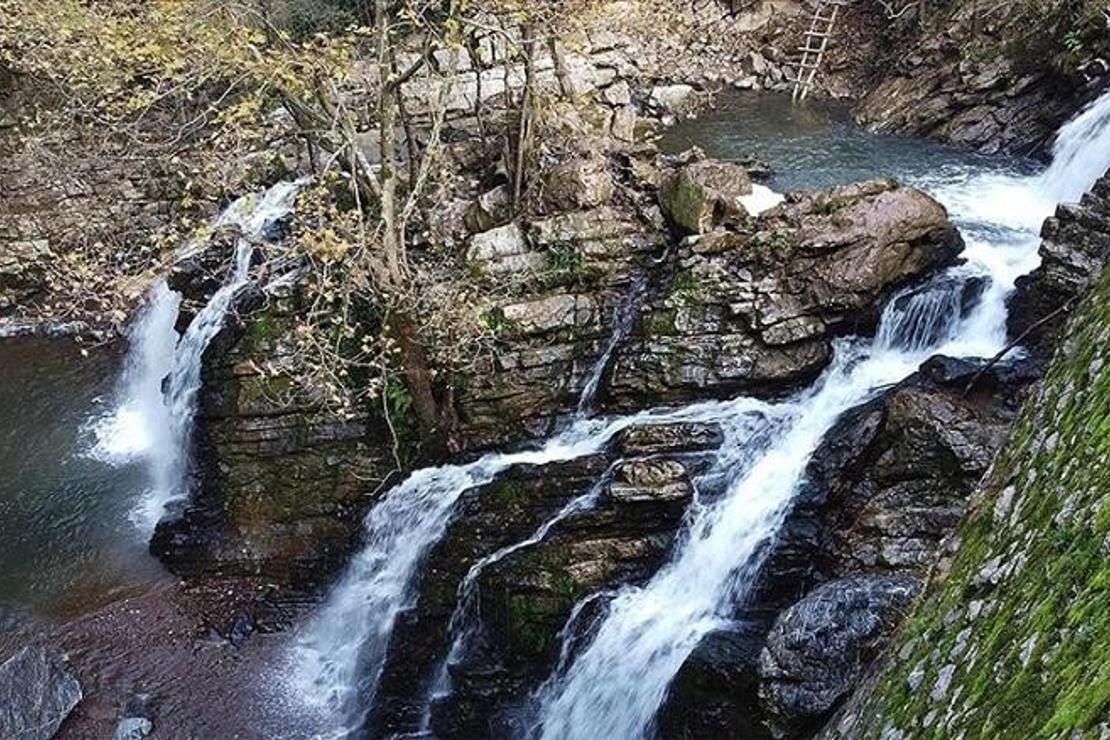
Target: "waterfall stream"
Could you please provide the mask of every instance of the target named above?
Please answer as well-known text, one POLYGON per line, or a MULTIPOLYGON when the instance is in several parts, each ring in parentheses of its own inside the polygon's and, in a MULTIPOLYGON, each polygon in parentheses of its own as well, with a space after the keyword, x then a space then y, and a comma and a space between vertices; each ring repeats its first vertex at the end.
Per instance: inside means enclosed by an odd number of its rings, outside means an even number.
POLYGON ((673 677, 704 635, 726 623, 731 610, 751 586, 762 555, 784 521, 810 455, 841 414, 866 400, 878 387, 902 380, 931 354, 990 356, 1005 344, 1006 301, 1016 277, 1036 265, 1039 225, 1058 201, 1078 198, 1110 165, 1110 98, 1107 94, 1062 129, 1056 143, 1054 164, 1036 177, 988 176, 928 188, 949 208, 953 218, 969 235, 966 264, 949 272, 911 298, 891 301, 884 313, 878 337, 871 343, 846 341, 837 347, 834 363, 812 390, 786 404, 792 420, 787 430, 746 473, 734 479, 722 501, 697 513, 672 560, 642 587, 622 589, 609 604, 608 613, 587 645, 561 674, 547 683, 538 696, 539 716, 532 733, 545 739, 647 737, 673 677), (955 294, 972 277, 986 277, 991 281, 971 314, 961 319, 955 294))
MULTIPOLYGON (((565 630, 558 667, 536 693, 533 735, 545 738, 646 738, 673 677, 704 635, 728 622, 732 607, 745 596, 773 539, 786 518, 812 452, 841 415, 914 372, 932 354, 989 358, 1006 344, 1006 301, 1017 277, 1036 267, 1039 227, 1058 202, 1076 199, 1110 164, 1110 94, 1061 129, 1052 166, 1041 175, 982 174, 966 169, 908 173, 905 180, 926 190, 944 203, 966 237, 965 263, 888 302, 875 339, 838 339, 833 363, 810 389, 774 404, 744 397, 604 420, 577 417, 570 426, 535 449, 512 453, 491 453, 473 462, 418 470, 384 496, 365 518, 366 543, 310 622, 298 634, 287 687, 297 699, 318 712, 332 737, 344 737, 362 727, 374 697, 397 614, 414 603, 423 558, 446 531, 456 502, 465 490, 491 482, 513 465, 569 460, 599 451, 618 432, 633 425, 693 421, 721 423, 726 435, 712 472, 729 480, 725 495, 693 507, 672 559, 645 584, 589 597, 576 607, 565 630), (606 599, 607 607, 584 637, 573 628, 586 603, 606 599), (773 430, 773 439, 754 433, 757 427, 773 430)), ((448 688, 446 665, 461 656, 478 625, 472 612, 473 588, 482 567, 542 539, 556 522, 589 501, 596 489, 572 502, 531 536, 478 562, 461 584, 447 658, 431 679, 433 695, 448 688)), ((619 337, 603 352, 598 379, 619 337)), ((591 399, 596 386, 592 375, 586 387, 591 399)))
MULTIPOLYGON (((145 533, 151 532, 171 503, 189 494, 189 449, 200 386, 203 354, 214 337, 219 333, 238 293, 247 285, 255 243, 271 238, 275 225, 290 213, 301 183, 281 182, 261 194, 240 197, 213 221, 212 230, 233 225, 239 232, 232 266, 223 283, 194 317, 179 338, 176 328, 182 297, 168 287, 165 278, 159 278, 152 287, 146 304, 130 334, 130 347, 121 381, 120 400, 113 412, 96 423, 94 456, 117 464, 139 460, 145 465, 148 479, 146 492, 132 510, 130 519, 145 533)), ((187 245, 185 255, 198 246, 187 245)))

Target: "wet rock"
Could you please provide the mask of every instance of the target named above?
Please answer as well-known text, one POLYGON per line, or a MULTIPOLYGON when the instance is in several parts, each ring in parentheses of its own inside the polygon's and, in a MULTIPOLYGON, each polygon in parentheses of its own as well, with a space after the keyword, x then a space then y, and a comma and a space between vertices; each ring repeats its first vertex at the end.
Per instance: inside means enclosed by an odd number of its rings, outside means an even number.
POLYGON ((608 395, 618 407, 640 407, 645 402, 675 402, 692 398, 789 389, 813 378, 830 360, 829 338, 844 331, 864 331, 876 322, 881 301, 900 287, 954 262, 963 243, 941 205, 923 193, 885 180, 839 187, 823 193, 793 195, 784 204, 761 216, 685 241, 676 259, 678 268, 659 295, 642 306, 637 325, 617 356, 608 395))
POLYGON ((1059 205, 1054 217, 1047 220, 1042 233, 1043 239, 1040 249, 1041 265, 1031 273, 1018 279, 1016 291, 1009 304, 1008 328, 1012 337, 1022 337, 1022 344, 1032 349, 1040 361, 1047 361, 1068 317, 1077 307, 1077 303, 1094 283, 1110 256, 1110 173, 1099 180, 1077 205, 1059 205))
MULTIPOLYGON (((608 464, 604 456, 595 456, 543 466, 521 465, 508 470, 494 482, 462 493, 453 525, 429 555, 420 592, 415 604, 398 618, 378 689, 370 724, 377 735, 418 729, 427 695, 427 683, 449 648, 447 627, 456 606, 459 586, 472 565, 492 552, 525 539, 575 497, 588 491, 603 474, 608 464)), ((483 600, 482 617, 488 620, 493 603, 483 600)), ((497 692, 510 693, 498 683, 497 692)))
POLYGON ((33 740, 50 740, 69 714, 82 699, 82 687, 61 656, 55 649, 40 643, 24 648, 0 665, 0 737, 33 740))
POLYGON ((617 439, 617 445, 622 456, 649 455, 680 450, 693 452, 717 449, 723 441, 723 434, 719 425, 711 423, 678 423, 654 426, 635 426, 621 432, 617 439))
POLYGON ((695 737, 722 740, 759 740, 772 737, 763 723, 763 713, 757 698, 759 681, 758 673, 759 659, 768 625, 742 622, 732 629, 715 631, 703 638, 675 676, 659 714, 658 725, 661 737, 695 737))
POLYGON ((225 227, 217 230, 208 236, 189 245, 178 254, 166 278, 170 289, 181 294, 183 298, 194 309, 188 313, 195 313, 196 308, 204 304, 219 288, 232 264, 240 235, 237 228, 225 227))
POLYGON ((919 589, 917 579, 897 576, 856 576, 824 584, 781 615, 770 632, 759 660, 761 703, 775 737, 792 737, 801 735, 817 726, 853 688, 863 669, 881 647, 885 638, 919 589))
POLYGON ((260 291, 229 320, 204 355, 195 437, 198 482, 194 492, 178 513, 159 522, 151 542, 151 551, 176 574, 264 575, 279 584, 315 583, 341 564, 360 528, 360 516, 368 494, 395 468, 389 426, 370 409, 363 415, 342 417, 330 410, 326 400, 297 385, 283 372, 298 352, 293 336, 300 307, 298 290, 288 285, 260 291))
POLYGON ((864 572, 918 574, 932 563, 943 540, 961 519, 973 490, 1003 442, 1015 412, 1013 394, 1023 383, 1012 386, 994 381, 977 386, 975 395, 964 397, 964 373, 949 379, 947 387, 938 387, 923 378, 940 374, 935 364, 878 399, 849 412, 828 434, 810 461, 806 496, 796 514, 802 518, 814 513, 820 533, 820 555, 815 558, 824 572, 833 576, 864 572))
MULTIPOLYGON (((481 644, 468 659, 450 669, 455 692, 433 708, 432 727, 437 736, 466 738, 492 734, 498 736, 519 733, 512 710, 550 671, 559 651, 558 636, 576 602, 584 597, 621 584, 642 582, 655 571, 668 554, 689 500, 691 477, 704 468, 704 450, 719 433, 714 427, 698 425, 672 425, 656 430, 648 427, 626 430, 624 441, 651 449, 650 456, 623 458, 610 472, 611 479, 594 506, 572 515, 551 530, 543 541, 510 555, 486 569, 478 583, 479 607, 484 626, 481 644), (691 451, 683 447, 683 426, 691 433, 691 451)), ((553 491, 582 491, 581 484, 566 485, 557 474, 544 476, 548 487, 553 491)), ((620 441, 608 453, 609 459, 624 455, 620 441)))
POLYGON ((746 217, 747 213, 739 199, 752 193, 752 186, 747 171, 741 166, 714 160, 702 160, 683 166, 664 180, 659 193, 660 204, 665 214, 680 227, 690 233, 703 233, 728 220, 746 217))

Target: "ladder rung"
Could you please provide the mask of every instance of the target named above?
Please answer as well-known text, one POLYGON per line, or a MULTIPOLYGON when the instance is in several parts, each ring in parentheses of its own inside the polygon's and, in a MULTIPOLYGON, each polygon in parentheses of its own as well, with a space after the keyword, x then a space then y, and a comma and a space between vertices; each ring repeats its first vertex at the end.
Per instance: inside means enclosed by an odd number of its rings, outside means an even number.
POLYGON ((831 37, 831 32, 822 32, 808 31, 803 34, 808 37, 825 38, 831 37))

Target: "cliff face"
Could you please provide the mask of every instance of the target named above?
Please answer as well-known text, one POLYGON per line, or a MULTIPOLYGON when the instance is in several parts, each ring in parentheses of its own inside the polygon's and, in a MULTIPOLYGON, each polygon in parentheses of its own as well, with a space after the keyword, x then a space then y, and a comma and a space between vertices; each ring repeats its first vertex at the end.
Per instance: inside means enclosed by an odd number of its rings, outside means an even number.
POLYGON ((1073 320, 1038 393, 1027 404, 1010 438, 981 485, 970 515, 933 583, 891 651, 892 659, 826 731, 824 737, 1105 737, 1110 717, 1110 680, 1106 671, 1110 654, 1110 549, 1110 272, 1105 271, 1073 320))
POLYGON ((997 3, 989 0, 961 0, 918 25, 912 15, 884 23, 877 44, 883 50, 868 71, 877 75, 870 92, 860 101, 856 113, 861 122, 877 130, 927 136, 988 153, 1004 151, 1039 155, 1047 149, 1057 128, 1100 87, 1105 85, 1107 38, 1100 6, 1089 0, 997 3))

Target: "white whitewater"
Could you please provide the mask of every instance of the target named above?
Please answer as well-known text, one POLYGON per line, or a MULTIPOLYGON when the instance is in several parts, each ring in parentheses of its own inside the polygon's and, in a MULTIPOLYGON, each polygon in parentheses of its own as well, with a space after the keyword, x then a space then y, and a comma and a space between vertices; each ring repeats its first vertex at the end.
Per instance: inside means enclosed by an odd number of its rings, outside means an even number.
MULTIPOLYGON (((114 411, 95 425, 97 444, 92 454, 111 462, 119 463, 140 460, 145 464, 148 478, 146 491, 131 512, 131 520, 145 533, 151 532, 170 504, 188 495, 189 448, 200 385, 203 352, 222 327, 236 295, 247 285, 255 242, 266 240, 276 224, 291 212, 301 182, 281 182, 261 194, 246 196, 233 202, 213 223, 212 227, 236 226, 239 231, 233 266, 222 284, 179 337, 175 327, 182 297, 170 289, 163 278, 158 279, 149 293, 147 303, 130 334, 130 347, 121 383, 121 401, 114 411)), ((188 245, 182 254, 186 254, 197 245, 188 245)))
POLYGON ((418 470, 390 491, 370 511, 365 519, 366 544, 332 589, 324 605, 297 638, 287 687, 296 699, 316 711, 321 722, 331 725, 327 737, 344 737, 359 730, 373 699, 396 616, 414 599, 421 560, 445 532, 457 499, 468 489, 489 483, 512 465, 530 464, 539 465, 575 459, 597 452, 619 431, 634 425, 722 419, 764 413, 770 406, 760 401, 744 398, 726 402, 707 402, 671 412, 650 411, 610 420, 577 419, 569 428, 548 440, 540 448, 511 453, 490 453, 469 464, 453 464, 418 470))
POLYGON ((558 525, 575 514, 590 510, 599 502, 602 492, 611 480, 614 464, 587 492, 570 500, 552 517, 543 523, 527 538, 497 550, 473 564, 458 587, 456 605, 449 622, 447 633, 449 649, 436 670, 425 703, 421 730, 429 730, 432 709, 435 701, 450 694, 452 686, 448 669, 467 657, 481 631, 481 616, 478 610, 478 583, 485 569, 500 562, 515 553, 544 541, 549 533, 558 525))
POLYGON ((606 616, 585 648, 542 687, 538 695, 539 717, 533 733, 547 740, 610 738, 628 740, 652 736, 652 723, 674 675, 704 635, 727 622, 734 604, 744 597, 768 547, 784 521, 813 450, 842 413, 866 400, 877 388, 902 380, 932 353, 989 357, 1005 345, 1005 302, 1017 276, 1037 265, 1037 228, 1058 202, 1078 199, 1110 165, 1110 96, 1106 95, 1062 129, 1056 143, 1054 164, 1040 176, 1025 178, 991 175, 930 188, 969 235, 966 263, 915 296, 893 301, 884 313, 880 333, 873 343, 841 342, 833 365, 810 391, 780 406, 792 419, 785 432, 730 484, 728 492, 719 502, 695 512, 683 541, 669 564, 643 587, 622 589, 610 602, 606 616), (969 316, 960 319, 959 301, 943 294, 960 288, 961 279, 986 275, 992 281, 969 316))

